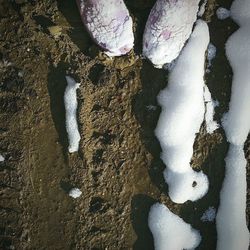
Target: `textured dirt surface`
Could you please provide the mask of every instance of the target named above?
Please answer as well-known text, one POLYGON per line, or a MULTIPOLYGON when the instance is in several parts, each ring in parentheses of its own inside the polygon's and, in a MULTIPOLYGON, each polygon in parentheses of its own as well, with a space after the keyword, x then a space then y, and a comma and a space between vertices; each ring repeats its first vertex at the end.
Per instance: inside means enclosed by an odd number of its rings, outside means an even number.
MULTIPOLYGON (((224 174, 224 161, 228 146, 222 129, 217 130, 214 134, 208 135, 202 127, 194 146, 195 151, 192 163, 193 168, 202 169, 209 176, 210 186, 208 194, 201 200, 178 205, 171 202, 167 195, 167 186, 163 179, 162 172, 165 167, 160 158, 160 144, 154 136, 154 131, 160 112, 156 99, 158 92, 167 85, 167 71, 156 69, 140 56, 143 31, 148 14, 155 1, 125 1, 134 20, 135 48, 129 55, 112 60, 107 58, 91 41, 81 22, 75 2, 64 0, 59 1, 46 0, 42 1, 24 0, 8 1, 0 0, 0 152, 6 159, 0 166, 0 249, 144 249, 153 249, 153 239, 147 225, 147 218, 150 206, 157 201, 161 201, 201 232, 203 240, 198 249, 211 250, 216 248, 216 232, 214 223, 202 223, 200 217, 209 206, 219 207, 219 194, 224 174), (65 74, 73 76, 81 84, 78 94, 79 107, 78 112, 81 136, 80 149, 76 154, 68 154, 63 97, 66 84, 65 74), (73 186, 82 190, 82 196, 74 200, 67 193, 73 186)), ((220 105, 216 110, 216 118, 219 122, 223 113, 227 111, 229 99, 232 73, 225 56, 224 44, 229 36, 238 27, 229 19, 219 22, 214 14, 217 5, 229 7, 231 1, 218 1, 210 0, 204 18, 208 21, 211 34, 211 42, 217 47, 218 51, 210 73, 206 75, 206 82, 212 93, 213 98, 218 100, 220 105)), ((245 151, 248 162, 248 180, 249 180, 250 140, 245 145, 245 151)))

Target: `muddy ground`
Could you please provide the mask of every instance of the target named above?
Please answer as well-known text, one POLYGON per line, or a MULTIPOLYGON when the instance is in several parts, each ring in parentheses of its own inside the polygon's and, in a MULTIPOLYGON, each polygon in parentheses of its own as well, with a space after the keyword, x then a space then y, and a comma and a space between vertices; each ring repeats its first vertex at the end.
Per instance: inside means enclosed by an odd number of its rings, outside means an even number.
MULTIPOLYGON (((208 194, 201 200, 178 205, 171 202, 167 194, 167 188, 162 175, 164 165, 160 159, 161 148, 153 133, 160 113, 156 99, 158 92, 167 85, 167 72, 155 68, 140 56, 143 31, 148 14, 155 0, 125 1, 134 20, 135 48, 129 55, 112 60, 108 59, 90 39, 81 22, 75 1, 61 0, 56 1, 50 0, 37 1, 33 0, 0 0, 0 152, 6 159, 0 166, 0 249, 135 249, 140 250, 153 249, 153 238, 147 226, 147 218, 150 206, 157 201, 161 201, 201 232, 203 240, 198 249, 211 250, 216 249, 216 232, 214 223, 202 223, 199 218, 209 206, 219 207, 219 193, 224 175, 224 161, 228 146, 222 129, 217 130, 213 135, 207 135, 203 126, 195 142, 192 166, 203 171, 209 176, 210 186, 208 194), (66 84, 65 74, 73 76, 81 85, 78 93, 79 107, 78 111, 81 136, 80 151, 71 155, 67 151, 68 142, 65 127, 65 115, 63 96, 66 84), (82 189, 82 196, 74 200, 67 193, 72 186, 82 189)), ((218 50, 210 73, 206 75, 206 82, 210 89, 214 98, 221 104, 216 110, 216 118, 219 122, 223 114, 228 108, 232 73, 224 52, 224 44, 229 36, 238 27, 229 19, 220 22, 213 14, 218 5, 229 7, 231 1, 210 1, 204 17, 209 22, 211 40, 218 50)), ((248 162, 248 182, 249 180, 250 140, 245 145, 245 151, 248 162)), ((248 194, 248 213, 250 203, 248 194)))

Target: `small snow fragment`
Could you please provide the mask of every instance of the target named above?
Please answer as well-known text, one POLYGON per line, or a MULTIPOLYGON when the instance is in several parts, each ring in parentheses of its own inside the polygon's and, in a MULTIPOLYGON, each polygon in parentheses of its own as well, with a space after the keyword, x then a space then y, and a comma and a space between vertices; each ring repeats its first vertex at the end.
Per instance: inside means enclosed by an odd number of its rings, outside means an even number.
POLYGON ((148 111, 154 111, 158 108, 156 106, 152 105, 147 105, 146 108, 148 111))
POLYGON ((4 155, 3 157, 0 153, 0 162, 3 162, 5 160, 4 155))
POLYGON ((76 188, 72 188, 69 192, 69 196, 73 198, 77 198, 81 196, 82 193, 80 189, 76 188))
POLYGON ((223 20, 229 17, 230 17, 230 11, 228 9, 221 7, 219 7, 216 11, 217 18, 221 20, 223 20))
POLYGON ((206 129, 207 133, 212 134, 218 127, 219 129, 219 124, 213 119, 215 111, 214 113, 214 110, 215 108, 218 104, 218 102, 214 101, 211 96, 211 94, 207 86, 205 84, 204 91, 204 98, 206 109, 205 113, 205 117, 206 129))
POLYGON ((203 214, 201 218, 201 221, 206 222, 210 222, 214 221, 214 220, 216 216, 216 211, 214 207, 209 207, 203 214))
POLYGON ((207 0, 204 0, 204 1, 200 7, 198 14, 199 17, 203 16, 204 12, 205 12, 205 8, 207 3, 207 0))
POLYGON ((208 73, 210 70, 211 65, 212 67, 212 60, 215 58, 217 49, 216 48, 212 43, 209 43, 208 47, 207 52, 208 66, 207 64, 208 70, 207 69, 208 73))
POLYGON ((155 203, 151 208, 149 213, 148 224, 151 231, 153 235, 154 241, 155 250, 167 250, 165 249, 174 250, 193 249, 197 247, 201 241, 201 237, 199 232, 191 227, 191 225, 186 223, 179 217, 170 211, 165 205, 159 203, 155 203))
POLYGON ((77 152, 79 147, 80 135, 78 128, 76 113, 77 111, 77 98, 76 91, 78 87, 79 89, 79 84, 75 82, 75 81, 72 77, 68 76, 66 76, 67 84, 68 84, 65 90, 64 97, 65 108, 66 114, 66 128, 68 135, 69 145, 68 149, 70 153, 77 152))

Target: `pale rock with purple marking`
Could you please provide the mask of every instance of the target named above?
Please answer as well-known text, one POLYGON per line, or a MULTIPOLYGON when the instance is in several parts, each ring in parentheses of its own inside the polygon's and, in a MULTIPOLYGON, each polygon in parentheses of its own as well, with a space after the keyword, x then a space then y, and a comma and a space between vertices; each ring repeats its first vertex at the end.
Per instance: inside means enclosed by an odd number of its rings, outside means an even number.
POLYGON ((155 4, 151 11, 147 21, 144 33, 143 40, 143 55, 147 57, 157 68, 161 68, 164 64, 172 62, 176 58, 177 58, 186 41, 189 37, 192 31, 193 25, 197 18, 197 13, 199 8, 199 4, 200 0, 190 0, 186 1, 180 0, 158 0, 155 4))
POLYGON ((77 0, 77 2, 80 12, 82 20, 84 24, 91 36, 100 47, 104 49, 105 53, 109 56, 118 56, 123 55, 127 53, 133 48, 134 42, 133 28, 132 19, 129 14, 128 10, 126 6, 122 0, 77 0))

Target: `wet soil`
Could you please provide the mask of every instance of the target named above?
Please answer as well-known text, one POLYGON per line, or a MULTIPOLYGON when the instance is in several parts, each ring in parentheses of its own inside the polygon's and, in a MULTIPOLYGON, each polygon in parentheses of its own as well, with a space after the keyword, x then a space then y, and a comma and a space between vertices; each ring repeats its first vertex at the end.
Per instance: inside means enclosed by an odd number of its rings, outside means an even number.
MULTIPOLYGON (((158 92, 167 85, 167 72, 155 68, 141 57, 142 34, 148 14, 155 1, 125 1, 134 20, 135 48, 129 55, 111 60, 105 56, 89 37, 81 22, 75 2, 63 0, 58 1, 46 0, 42 1, 24 0, 8 1, 0 0, 0 153, 6 158, 0 165, 0 249, 138 249, 153 249, 153 239, 147 225, 147 218, 150 206, 157 201, 164 203, 174 212, 201 232, 203 240, 198 249, 211 250, 216 248, 216 232, 214 223, 202 223, 199 218, 209 206, 219 207, 219 193, 224 175, 224 161, 228 146, 222 129, 217 130, 214 134, 208 136, 203 125, 195 143, 192 166, 197 169, 202 169, 209 176, 210 186, 208 194, 201 200, 180 205, 172 203, 167 194, 167 186, 163 179, 162 172, 165 167, 160 158, 161 147, 153 134, 160 112, 156 99, 158 92), (78 113, 81 138, 79 153, 69 154, 67 150, 68 143, 65 127, 65 115, 63 96, 66 84, 65 74, 73 76, 81 84, 78 93, 78 113), (68 192, 73 186, 81 189, 82 194, 77 200, 69 197, 68 192)), ((206 77, 206 82, 214 97, 221 104, 216 110, 216 119, 219 121, 228 108, 232 72, 225 56, 224 45, 226 40, 237 27, 230 19, 220 21, 213 15, 217 5, 229 7, 231 1, 218 1, 210 0, 204 18, 209 22, 211 41, 217 48, 218 52, 210 72, 206 77)), ((249 182, 250 139, 244 148, 248 162, 248 180, 249 182)), ((248 193, 247 215, 250 206, 248 193)))

